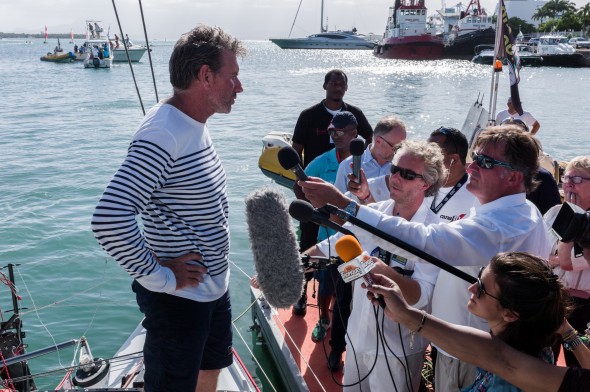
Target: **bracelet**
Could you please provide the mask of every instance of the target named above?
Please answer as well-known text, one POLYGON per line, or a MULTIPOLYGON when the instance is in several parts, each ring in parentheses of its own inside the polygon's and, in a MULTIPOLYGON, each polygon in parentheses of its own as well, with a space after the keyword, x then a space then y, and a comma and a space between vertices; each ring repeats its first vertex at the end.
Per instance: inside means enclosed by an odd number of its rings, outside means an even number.
POLYGON ((575 348, 582 344, 582 340, 578 337, 568 341, 564 341, 563 346, 566 350, 570 351, 574 351, 575 348))
POLYGON ((359 201, 363 202, 363 203, 371 197, 371 193, 369 192, 367 196, 368 197, 362 198, 364 199, 359 199, 359 201))
POLYGON ((426 311, 422 310, 422 317, 420 323, 416 329, 412 331, 410 331, 410 349, 413 350, 414 337, 416 333, 419 333, 422 329, 424 325, 427 318, 427 314, 426 311))
POLYGON ((577 337, 578 336, 578 332, 574 329, 569 329, 571 330, 566 331, 566 333, 562 335, 562 340, 565 342, 573 339, 577 337))
POLYGON ((424 325, 427 318, 427 314, 426 311, 423 310, 422 313, 422 318, 419 325, 412 333, 419 333, 422 329, 424 325))

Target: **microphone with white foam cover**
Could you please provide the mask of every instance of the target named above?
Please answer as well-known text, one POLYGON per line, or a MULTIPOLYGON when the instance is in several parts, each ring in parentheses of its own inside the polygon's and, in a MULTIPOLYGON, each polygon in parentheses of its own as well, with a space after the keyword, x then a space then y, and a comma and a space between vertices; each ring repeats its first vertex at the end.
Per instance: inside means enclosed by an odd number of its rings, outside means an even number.
POLYGON ((255 191, 245 198, 247 224, 254 260, 254 265, 257 275, 258 285, 269 303, 273 306, 279 308, 288 308, 297 302, 303 293, 304 273, 295 232, 289 215, 287 202, 285 194, 278 189, 268 187, 255 191))

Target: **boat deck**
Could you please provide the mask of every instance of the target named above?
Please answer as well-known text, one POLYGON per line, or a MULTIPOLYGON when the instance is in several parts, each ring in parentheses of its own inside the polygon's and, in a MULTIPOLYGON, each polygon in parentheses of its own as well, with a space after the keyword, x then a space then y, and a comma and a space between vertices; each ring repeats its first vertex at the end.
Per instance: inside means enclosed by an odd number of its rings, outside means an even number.
POLYGON ((327 367, 327 357, 331 349, 329 345, 329 335, 321 342, 316 343, 311 340, 311 333, 318 320, 318 309, 310 295, 308 295, 308 304, 306 316, 293 316, 290 309, 277 309, 269 305, 259 290, 251 288, 252 297, 256 299, 253 315, 257 320, 268 349, 276 363, 288 391, 342 391, 341 385, 343 376, 342 370, 332 373, 327 367))

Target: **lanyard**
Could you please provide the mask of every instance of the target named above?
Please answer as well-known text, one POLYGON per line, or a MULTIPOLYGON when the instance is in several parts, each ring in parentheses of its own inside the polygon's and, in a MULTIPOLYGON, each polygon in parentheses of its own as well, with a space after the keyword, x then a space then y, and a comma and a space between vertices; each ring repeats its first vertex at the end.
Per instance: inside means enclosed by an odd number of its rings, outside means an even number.
POLYGON ((442 208, 451 198, 466 182, 468 178, 468 174, 466 173, 465 173, 461 180, 455 184, 455 185, 443 199, 439 204, 435 206, 435 201, 436 196, 434 197, 430 208, 434 213, 438 213, 442 208))

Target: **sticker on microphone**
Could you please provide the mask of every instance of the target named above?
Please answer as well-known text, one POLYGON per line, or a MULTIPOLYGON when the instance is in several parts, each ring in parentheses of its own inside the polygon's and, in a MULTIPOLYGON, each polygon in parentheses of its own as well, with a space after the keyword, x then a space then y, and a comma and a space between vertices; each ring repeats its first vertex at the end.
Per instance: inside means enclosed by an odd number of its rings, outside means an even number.
POLYGON ((347 262, 340 265, 338 269, 345 283, 350 282, 362 277, 374 268, 374 263, 370 256, 364 251, 360 256, 347 262))

